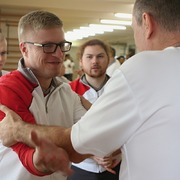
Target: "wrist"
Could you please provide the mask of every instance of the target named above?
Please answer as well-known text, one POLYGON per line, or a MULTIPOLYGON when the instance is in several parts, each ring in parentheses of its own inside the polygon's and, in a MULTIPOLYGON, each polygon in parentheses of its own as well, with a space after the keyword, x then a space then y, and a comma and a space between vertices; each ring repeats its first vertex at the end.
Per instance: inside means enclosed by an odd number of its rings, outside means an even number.
POLYGON ((25 128, 24 125, 25 127, 25 122, 21 121, 23 120, 18 120, 15 124, 13 132, 14 139, 18 142, 23 142, 23 136, 25 128))

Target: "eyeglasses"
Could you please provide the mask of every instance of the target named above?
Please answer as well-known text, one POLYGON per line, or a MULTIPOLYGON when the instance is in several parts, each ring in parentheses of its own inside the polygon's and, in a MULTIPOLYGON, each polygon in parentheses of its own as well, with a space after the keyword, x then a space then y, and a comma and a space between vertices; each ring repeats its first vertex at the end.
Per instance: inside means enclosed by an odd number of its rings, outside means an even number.
POLYGON ((4 52, 0 52, 0 56, 4 56, 8 54, 8 52, 6 51, 2 51, 4 52))
POLYGON ((43 52, 46 53, 52 53, 56 52, 58 46, 59 46, 62 52, 66 52, 70 50, 71 48, 72 42, 64 41, 65 42, 55 43, 48 43, 42 44, 31 42, 23 42, 25 43, 32 44, 36 46, 43 47, 43 52))

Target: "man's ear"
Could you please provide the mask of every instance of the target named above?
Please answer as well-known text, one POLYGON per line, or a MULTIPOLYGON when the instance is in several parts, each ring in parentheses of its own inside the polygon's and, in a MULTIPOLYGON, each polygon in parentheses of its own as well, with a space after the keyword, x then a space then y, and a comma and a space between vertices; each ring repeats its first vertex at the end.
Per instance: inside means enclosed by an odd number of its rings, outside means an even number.
POLYGON ((22 54, 26 53, 27 49, 25 43, 21 42, 19 45, 20 50, 22 54))
POLYGON ((153 33, 154 29, 154 25, 153 18, 150 14, 146 13, 143 13, 142 16, 142 24, 144 28, 145 37, 148 39, 150 38, 153 33))

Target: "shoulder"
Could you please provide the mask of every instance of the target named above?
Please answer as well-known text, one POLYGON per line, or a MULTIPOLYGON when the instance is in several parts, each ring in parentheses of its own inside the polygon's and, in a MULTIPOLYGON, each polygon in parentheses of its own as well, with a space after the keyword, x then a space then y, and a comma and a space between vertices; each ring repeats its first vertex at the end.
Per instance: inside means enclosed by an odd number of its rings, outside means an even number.
POLYGON ((82 95, 88 90, 90 89, 90 87, 86 85, 81 82, 80 78, 78 78, 78 79, 71 82, 70 85, 73 91, 75 91, 77 94, 82 95))
POLYGON ((2 70, 2 75, 8 74, 10 72, 8 71, 2 70))
POLYGON ((21 79, 21 73, 20 72, 16 70, 17 71, 13 71, 11 72, 5 73, 4 69, 2 72, 3 76, 0 78, 0 82, 6 82, 4 81, 8 82, 12 82, 10 81, 14 82, 14 79, 17 79, 17 81, 20 77, 21 79))
POLYGON ((74 89, 72 88, 78 86, 81 82, 80 83, 80 78, 79 78, 75 80, 70 82, 71 83, 69 83, 72 89, 74 89))
POLYGON ((57 76, 56 79, 61 82, 69 83, 70 81, 64 76, 57 76))
POLYGON ((6 74, 0 78, 0 84, 1 88, 4 87, 11 89, 13 89, 13 91, 15 91, 19 92, 21 89, 21 91, 23 94, 22 89, 25 91, 25 90, 29 91, 33 91, 34 88, 37 87, 37 84, 30 82, 20 71, 16 70, 11 72, 10 72, 6 74))

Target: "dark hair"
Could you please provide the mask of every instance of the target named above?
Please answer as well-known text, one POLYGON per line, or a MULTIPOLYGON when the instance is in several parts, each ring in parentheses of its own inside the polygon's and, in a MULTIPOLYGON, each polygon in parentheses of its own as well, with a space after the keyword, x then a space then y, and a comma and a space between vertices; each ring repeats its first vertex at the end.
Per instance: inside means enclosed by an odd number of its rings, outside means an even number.
POLYGON ((166 30, 171 32, 180 31, 180 0, 136 0, 134 7, 133 13, 138 25, 141 25, 142 23, 142 14, 145 12, 150 14, 162 28, 166 30))
POLYGON ((110 46, 110 51, 112 55, 112 57, 115 57, 116 56, 116 52, 115 48, 111 47, 110 46))
POLYGON ((117 57, 118 60, 122 58, 124 59, 126 58, 122 55, 117 57))

